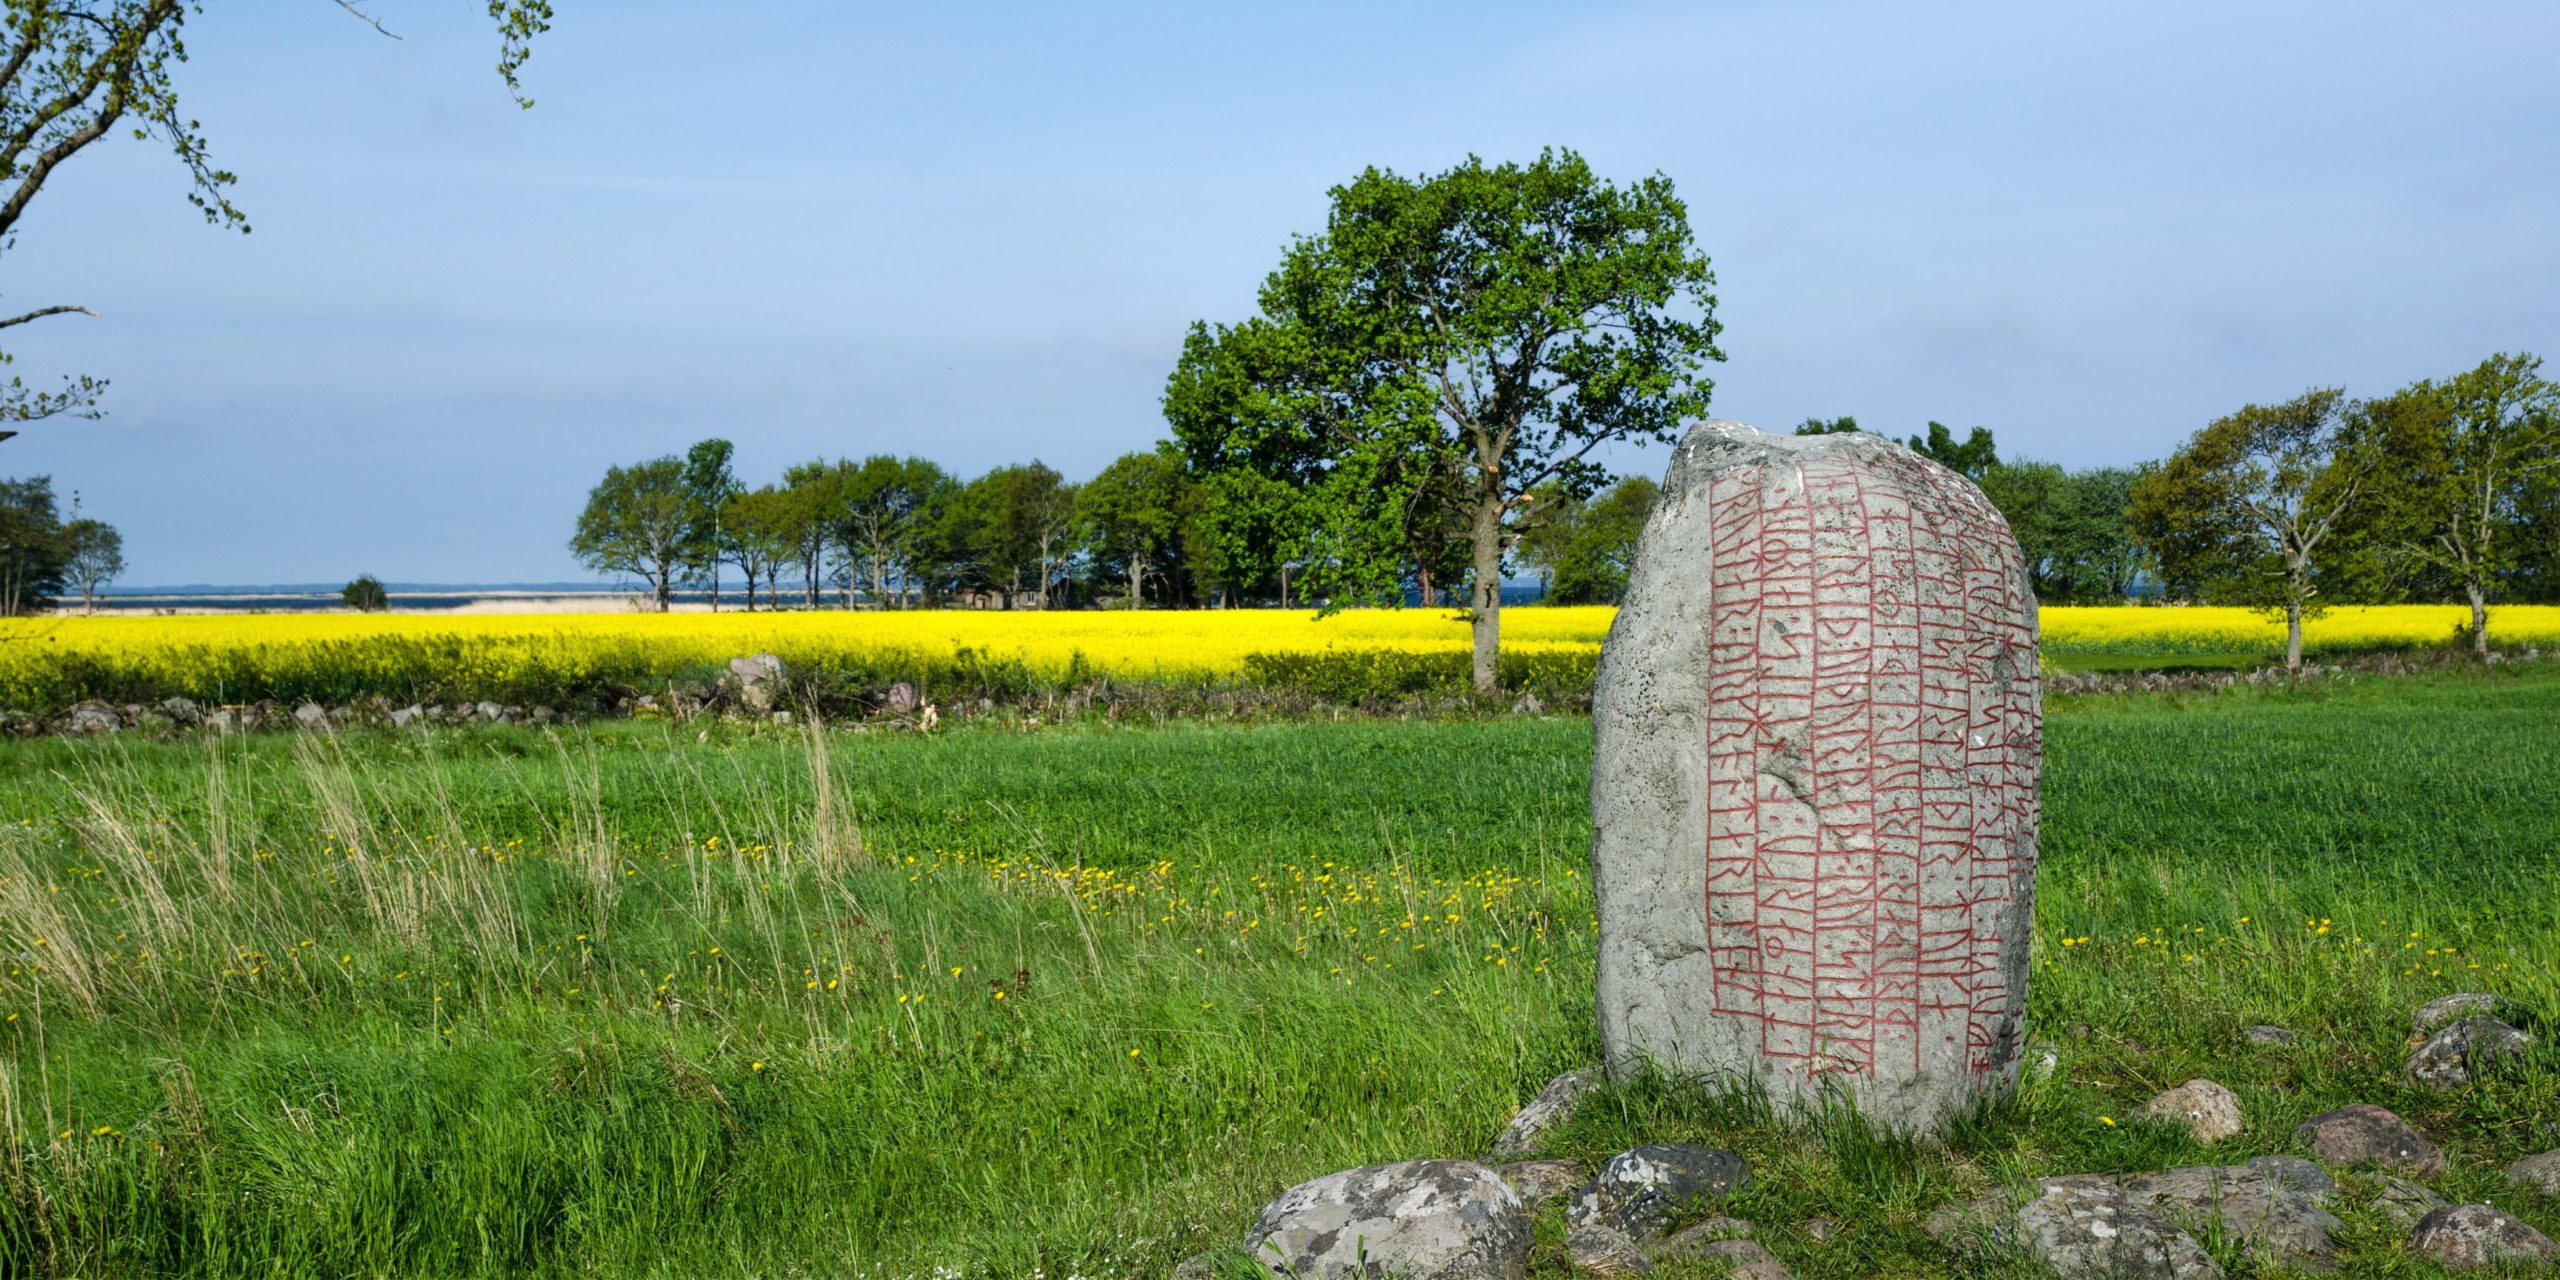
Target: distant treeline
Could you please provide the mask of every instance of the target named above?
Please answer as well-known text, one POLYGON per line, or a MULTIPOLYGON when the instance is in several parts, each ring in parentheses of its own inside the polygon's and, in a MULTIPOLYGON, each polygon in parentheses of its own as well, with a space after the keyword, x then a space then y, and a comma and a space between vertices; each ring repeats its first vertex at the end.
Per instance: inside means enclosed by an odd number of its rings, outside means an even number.
POLYGON ((52 609, 67 595, 77 595, 84 609, 93 609, 98 591, 125 570, 120 534, 111 525, 79 515, 76 494, 69 514, 60 511, 50 476, 0 480, 0 617, 20 616, 52 609))

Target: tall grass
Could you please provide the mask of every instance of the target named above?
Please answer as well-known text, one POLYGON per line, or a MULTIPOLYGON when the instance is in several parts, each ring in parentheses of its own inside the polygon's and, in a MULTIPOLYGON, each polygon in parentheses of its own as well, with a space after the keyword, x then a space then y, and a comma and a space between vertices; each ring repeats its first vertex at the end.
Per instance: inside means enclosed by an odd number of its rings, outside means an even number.
MULTIPOLYGON (((0 1273, 50 1275, 1161 1275, 1188 1253, 1238 1238, 1262 1200, 1302 1177, 1375 1160, 1474 1153, 1549 1074, 1591 1059, 1592 906, 1585 882, 1587 722, 1527 720, 921 734, 621 725, 557 736, 508 730, 156 743, 0 743, 0 1273)), ((1638 1141, 1707 1140, 1744 1152, 1760 1175, 1737 1206, 1801 1276, 1949 1274, 1918 1218, 2001 1177, 2235 1159, 2284 1146, 2294 1120, 2349 1100, 2393 1105, 2454 1148, 2444 1190, 2560 1224, 2497 1182, 2502 1162, 2560 1141, 2553 1074, 2497 1078, 2455 1097, 2413 1093, 2396 1078, 2410 1007, 2444 990, 2494 988, 2552 1007, 2560 957, 2560 788, 2542 762, 2560 733, 2560 679, 2532 676, 2372 683, 2172 701, 2082 699, 2050 719, 2043 891, 2029 1027, 2062 1065, 1939 1146, 1882 1141, 1850 1117, 1793 1117, 1653 1081, 1611 1089, 1549 1147, 1585 1159, 1638 1141), (2252 1130, 2212 1152, 2127 1117, 2144 1096, 2196 1074, 2240 1090, 2252 1130), (2265 1020, 2303 1032, 2295 1047, 2242 1052, 2237 1030, 2265 1020), (1795 1231, 1817 1213, 1843 1224, 1827 1243, 1795 1231)), ((2377 1233, 2352 1241, 2349 1273, 2419 1274, 2377 1233)), ((1545 1226, 1537 1274, 1564 1274, 1554 1223, 1545 1226)))

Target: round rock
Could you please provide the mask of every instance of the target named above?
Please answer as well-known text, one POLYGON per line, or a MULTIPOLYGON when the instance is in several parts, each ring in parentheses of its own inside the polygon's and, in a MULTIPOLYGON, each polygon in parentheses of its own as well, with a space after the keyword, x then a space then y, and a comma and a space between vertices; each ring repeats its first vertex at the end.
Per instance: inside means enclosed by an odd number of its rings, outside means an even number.
POLYGON ((1758 1083, 1783 1105, 1845 1089, 1868 1119, 1890 1129, 1928 1133, 2016 1079, 2036 850, 2041 733, 2035 610, 2017 543, 1994 507, 1965 479, 1875 434, 1774 437, 1733 422, 1695 426, 1675 452, 1600 661, 1594 695, 1594 865, 1599 922, 1598 1015, 1612 1073, 1651 1063, 1675 1074, 1758 1083))
POLYGON ((2520 1159, 2505 1170, 2506 1182, 2520 1189, 2536 1191, 2547 1197, 2560 1199, 2560 1148, 2520 1159))
POLYGON ((2240 1133, 2245 1126, 2240 1101, 2232 1091, 2217 1082, 2205 1079, 2192 1079, 2176 1087, 2158 1094, 2135 1111, 2138 1118, 2163 1120, 2183 1125, 2199 1144, 2209 1145, 2240 1133))
POLYGON ((2365 1164, 2427 1176, 2443 1172, 2446 1157, 2436 1145, 2388 1109, 2368 1104, 2354 1104, 2315 1116, 2295 1128, 2293 1140, 2309 1147, 2321 1161, 2332 1164, 2365 1164))
POLYGON ((2488 1016, 2512 1022, 2525 1021, 2525 1012, 2522 1006, 2504 996, 2489 993, 2461 992, 2437 998, 2420 1007, 2413 1016, 2412 1032, 2414 1037, 2426 1037, 2456 1020, 2471 1016, 2488 1016))
POLYGON ((1469 1161, 1425 1160, 1364 1167, 1317 1178, 1290 1188, 1265 1207, 1244 1248, 1270 1275, 1309 1280, 1343 1280, 1385 1275, 1421 1280, 1516 1280, 1524 1275, 1532 1233, 1529 1214, 1516 1193, 1491 1168, 1469 1161))
POLYGON ((1683 1211, 1697 1204, 1719 1200, 1746 1185, 1750 1176, 1746 1162, 1730 1152, 1693 1144, 1648 1144, 1612 1156, 1567 1210, 1571 1225, 1608 1227, 1644 1245, 1660 1237, 1683 1211))
POLYGON ((2505 1264, 2546 1264, 2560 1257, 2560 1246, 2531 1226, 2489 1206, 2474 1204, 2441 1208, 2427 1215, 2412 1232, 2409 1242, 2411 1249, 2455 1270, 2505 1264))
POLYGON ((2414 1083, 2446 1093, 2466 1087, 2477 1076, 2522 1058, 2532 1042, 2529 1034, 2499 1019, 2483 1015, 2465 1016, 2440 1027, 2405 1062, 2404 1069, 2414 1083))

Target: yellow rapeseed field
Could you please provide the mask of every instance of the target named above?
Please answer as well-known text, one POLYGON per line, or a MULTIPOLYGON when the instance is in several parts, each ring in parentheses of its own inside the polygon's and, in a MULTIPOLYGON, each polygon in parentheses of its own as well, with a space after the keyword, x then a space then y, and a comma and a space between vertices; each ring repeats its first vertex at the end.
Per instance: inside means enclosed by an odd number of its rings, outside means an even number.
MULTIPOLYGON (((1349 676, 1352 689, 1409 689, 1457 678, 1470 638, 1464 615, 1449 609, 1350 610, 1326 618, 1308 611, 989 612, 977 611, 482 615, 292 615, 52 618, 0 624, 0 707, 55 707, 74 697, 138 700, 177 694, 208 701, 373 695, 575 699, 598 689, 706 671, 742 654, 773 651, 795 668, 882 679, 998 670, 1041 681, 1101 674, 1123 679, 1209 682, 1349 676)), ((2041 614, 2047 654, 2263 655, 2282 643, 2280 619, 2233 607, 2054 607, 2041 614)), ((1506 680, 1585 681, 1615 611, 1604 607, 1514 607, 1503 614, 1506 680)), ((2308 624, 2307 645, 2315 653, 2443 645, 2468 615, 2457 606, 2339 607, 2308 624)), ((2560 606, 2506 606, 2493 611, 2492 637, 2504 646, 2560 645, 2560 606)))

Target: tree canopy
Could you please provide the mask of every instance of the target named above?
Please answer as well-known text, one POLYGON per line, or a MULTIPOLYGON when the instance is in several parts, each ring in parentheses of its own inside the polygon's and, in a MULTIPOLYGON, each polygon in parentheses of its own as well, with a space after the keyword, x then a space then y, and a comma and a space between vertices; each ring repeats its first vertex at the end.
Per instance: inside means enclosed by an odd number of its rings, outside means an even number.
POLYGON ((1308 586, 1336 600, 1400 601, 1408 573, 1429 571, 1437 545, 1464 544, 1474 631, 1473 684, 1481 694, 1495 691, 1502 568, 1514 510, 1538 486, 1557 481, 1579 497, 1609 479, 1590 454, 1610 440, 1665 441, 1709 403, 1705 363, 1718 359, 1712 275, 1669 179, 1657 174, 1622 187, 1601 179, 1573 151, 1547 151, 1529 165, 1468 162, 1443 173, 1414 178, 1375 168, 1332 190, 1326 229, 1294 241, 1260 291, 1260 314, 1233 325, 1194 325, 1167 388, 1165 411, 1187 459, 1221 499, 1269 503, 1238 522, 1289 534, 1308 586), (1239 471, 1268 483, 1227 483, 1239 471))

